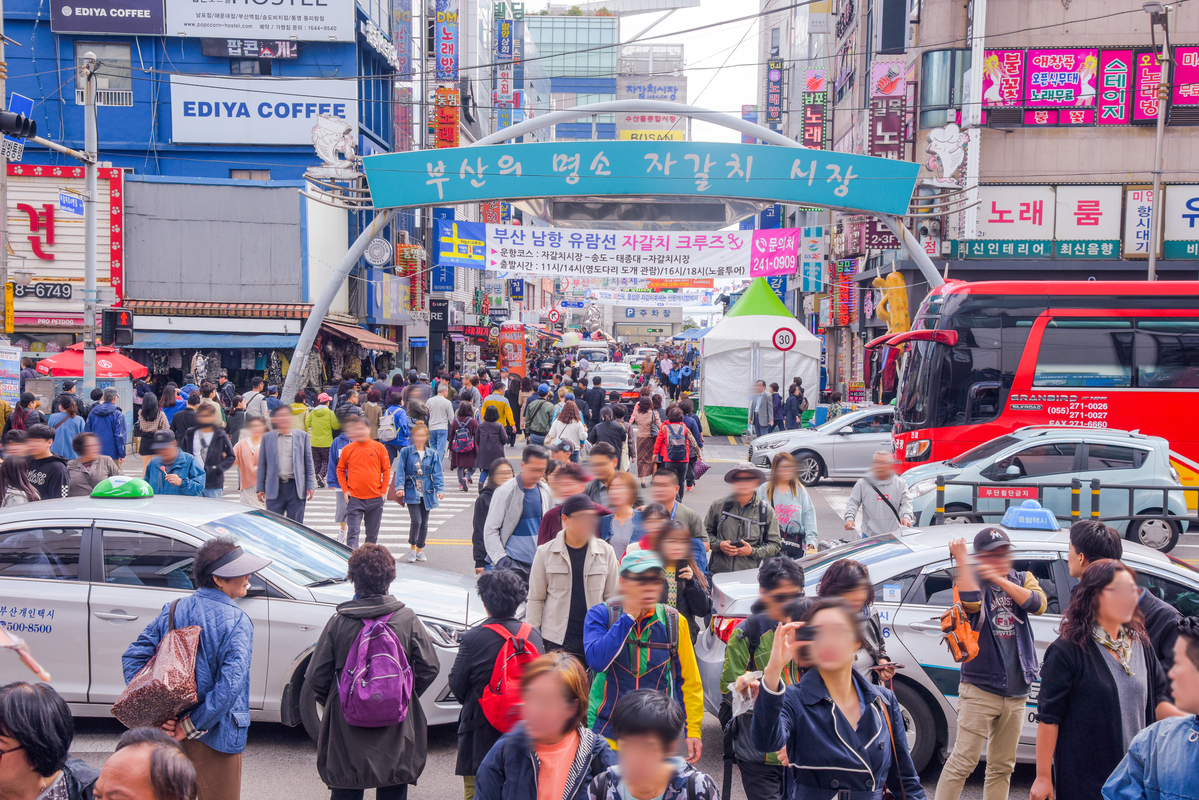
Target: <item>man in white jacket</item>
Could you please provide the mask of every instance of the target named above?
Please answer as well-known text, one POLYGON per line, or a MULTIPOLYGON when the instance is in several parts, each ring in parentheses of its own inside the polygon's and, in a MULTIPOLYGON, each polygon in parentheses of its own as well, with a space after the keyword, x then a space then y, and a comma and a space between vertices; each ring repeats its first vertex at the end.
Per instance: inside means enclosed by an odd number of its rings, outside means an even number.
POLYGON ((845 530, 854 530, 856 517, 860 508, 862 514, 861 531, 863 538, 878 534, 897 532, 913 524, 912 504, 906 481, 894 471, 894 458, 889 451, 879 450, 873 456, 871 475, 858 480, 853 488, 844 513, 845 530))
POLYGON ((537 548, 537 538, 542 516, 553 506, 552 495, 543 478, 549 458, 548 452, 540 445, 530 445, 523 451, 520 473, 495 491, 484 527, 483 537, 488 556, 495 567, 513 569, 527 582, 537 548))

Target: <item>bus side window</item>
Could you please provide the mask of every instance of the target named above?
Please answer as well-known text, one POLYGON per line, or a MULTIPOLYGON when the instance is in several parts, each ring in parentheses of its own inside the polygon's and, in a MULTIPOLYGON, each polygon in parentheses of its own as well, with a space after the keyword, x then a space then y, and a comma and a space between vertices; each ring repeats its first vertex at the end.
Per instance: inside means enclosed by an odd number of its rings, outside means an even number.
POLYGON ((1053 319, 1044 330, 1033 382, 1036 387, 1128 387, 1132 385, 1133 335, 1129 321, 1053 319))
POLYGON ((1199 388, 1199 320, 1143 320, 1138 322, 1135 341, 1135 355, 1138 387, 1150 388, 1199 388))

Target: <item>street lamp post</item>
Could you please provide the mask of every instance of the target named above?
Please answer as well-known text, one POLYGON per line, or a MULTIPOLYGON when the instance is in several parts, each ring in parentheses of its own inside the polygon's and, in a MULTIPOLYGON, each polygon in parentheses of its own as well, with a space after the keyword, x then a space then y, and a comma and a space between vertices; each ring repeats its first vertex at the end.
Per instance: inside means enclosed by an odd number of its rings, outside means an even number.
MULTIPOLYGON (((1158 100, 1151 208, 1151 223, 1149 238, 1148 281, 1157 280, 1156 272, 1157 252, 1160 245, 1162 211, 1161 182, 1164 166, 1164 130, 1168 105, 1170 98, 1169 71, 1172 56, 1169 43, 1168 17, 1171 9, 1158 0, 1151 0, 1143 4, 1143 8, 1151 17, 1151 39, 1156 25, 1160 24, 1163 32, 1163 44, 1159 60, 1161 67, 1158 91, 1158 100)), ((1156 41, 1153 46, 1156 52, 1156 41)))

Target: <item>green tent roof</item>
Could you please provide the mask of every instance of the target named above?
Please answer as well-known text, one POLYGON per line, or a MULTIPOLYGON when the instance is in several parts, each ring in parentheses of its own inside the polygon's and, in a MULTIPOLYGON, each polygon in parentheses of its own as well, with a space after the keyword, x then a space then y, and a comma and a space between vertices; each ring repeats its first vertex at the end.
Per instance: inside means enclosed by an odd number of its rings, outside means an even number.
POLYGON ((727 313, 725 317, 748 316, 777 316, 795 319, 763 276, 753 279, 750 285, 741 298, 727 313))

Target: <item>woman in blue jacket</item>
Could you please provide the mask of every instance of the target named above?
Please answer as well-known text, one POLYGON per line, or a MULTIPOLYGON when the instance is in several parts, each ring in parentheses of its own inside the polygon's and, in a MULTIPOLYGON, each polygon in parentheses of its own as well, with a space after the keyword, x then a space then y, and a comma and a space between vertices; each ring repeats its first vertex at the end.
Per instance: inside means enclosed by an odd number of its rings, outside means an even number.
POLYGON ((438 452, 429 445, 429 431, 425 423, 414 423, 410 433, 410 444, 401 449, 394 465, 394 487, 400 502, 406 506, 411 520, 409 537, 410 551, 404 558, 410 562, 427 562, 427 556, 423 553, 428 531, 428 520, 430 511, 438 506, 440 500, 444 498, 444 478, 441 458, 438 452))
POLYGON ((522 722, 499 739, 484 759, 475 778, 474 800, 526 800, 546 796, 568 800, 585 800, 587 788, 595 777, 617 762, 605 738, 587 727, 589 680, 581 663, 568 653, 557 651, 543 655, 526 665, 521 680, 522 722))
POLYGON ((911 759, 899 705, 891 691, 871 684, 853 669, 854 655, 864 644, 856 612, 837 599, 818 599, 800 621, 780 625, 775 633, 771 654, 759 686, 751 727, 753 747, 765 752, 776 752, 785 747, 793 768, 788 796, 792 800, 822 800, 845 792, 855 800, 882 800, 884 785, 903 800, 925 800, 925 794, 911 759), (779 676, 789 660, 811 667, 796 684, 782 687, 779 676), (796 630, 807 625, 815 629, 815 639, 797 642, 796 630))
POLYGON ((192 566, 193 581, 199 588, 191 595, 167 604, 123 654, 123 674, 127 683, 145 666, 170 628, 201 627, 195 674, 199 703, 182 718, 165 722, 162 729, 178 740, 196 769, 200 797, 236 800, 240 795, 242 760, 250 721, 249 691, 253 633, 253 623, 234 601, 247 595, 251 575, 267 567, 272 561, 244 552, 233 538, 218 538, 207 541, 197 550, 192 566))

